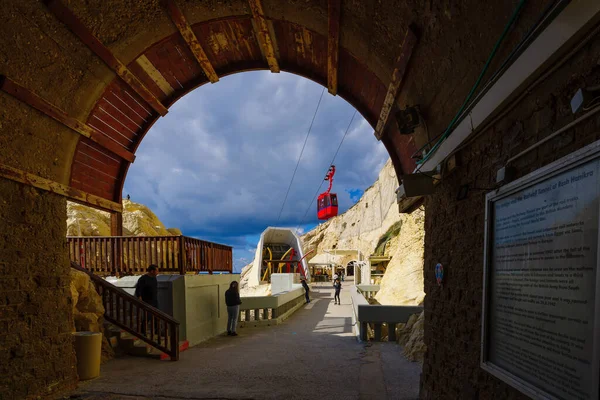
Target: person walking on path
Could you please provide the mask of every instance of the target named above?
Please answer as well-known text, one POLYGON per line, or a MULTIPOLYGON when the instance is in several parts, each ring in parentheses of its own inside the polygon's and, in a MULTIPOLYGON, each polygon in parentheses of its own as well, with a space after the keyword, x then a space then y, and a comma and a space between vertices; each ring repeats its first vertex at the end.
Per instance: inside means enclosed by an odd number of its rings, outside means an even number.
POLYGON ((306 303, 310 303, 309 292, 310 290, 305 278, 301 278, 301 283, 304 289, 305 289, 305 293, 306 303))
MULTIPOLYGON (((158 267, 155 265, 150 265, 147 269, 147 273, 139 278, 135 287, 135 297, 139 299, 153 307, 158 308, 158 281, 157 283, 158 267)), ((148 323, 152 323, 153 319, 152 316, 145 312, 143 312, 142 321, 144 327, 148 328, 148 323)), ((158 321, 154 321, 156 326, 158 321)))
POLYGON ((230 336, 237 336, 236 330, 239 311, 240 306, 242 303, 240 297, 238 283, 237 281, 232 281, 229 288, 225 293, 225 297, 228 315, 227 330, 227 334, 230 336))
POLYGON ((337 279, 334 283, 335 292, 334 299, 334 304, 341 304, 340 301, 340 292, 342 287, 341 283, 339 279, 337 279))

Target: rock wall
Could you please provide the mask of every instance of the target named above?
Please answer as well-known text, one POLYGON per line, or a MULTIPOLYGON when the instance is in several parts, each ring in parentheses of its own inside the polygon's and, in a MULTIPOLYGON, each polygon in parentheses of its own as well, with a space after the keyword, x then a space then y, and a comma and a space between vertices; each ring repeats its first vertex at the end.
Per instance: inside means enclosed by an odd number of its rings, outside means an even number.
POLYGON ((71 269, 71 283, 70 288, 73 306, 74 331, 84 331, 101 332, 103 317, 105 310, 102 301, 88 275, 83 272, 71 269))
MULTIPOLYGON (((105 309, 102 303, 102 299, 97 292, 95 287, 88 275, 83 272, 71 268, 70 275, 71 279, 70 288, 72 299, 73 318, 74 322, 73 331, 79 332, 83 331, 92 332, 101 332, 104 334, 104 315, 105 309)), ((104 335, 102 345, 102 363, 114 357, 114 350, 104 335)))
MULTIPOLYGON (((569 103, 578 88, 600 83, 600 37, 596 37, 534 89, 505 116, 457 154, 462 166, 443 179, 432 196, 426 199, 425 270, 425 342, 427 346, 424 362, 421 386, 421 399, 528 399, 525 395, 480 368, 480 354, 482 311, 483 269, 486 191, 471 190, 463 200, 457 200, 457 191, 461 185, 468 184, 472 187, 489 188, 494 187, 497 170, 511 157, 543 139, 581 115, 573 115, 569 103), (434 267, 439 261, 444 265, 445 281, 441 287, 436 283, 434 267)), ((600 119, 595 116, 546 142, 513 163, 519 178, 588 144, 600 139, 600 119)))
MULTIPOLYGON (((166 236, 181 235, 181 231, 176 228, 167 228, 151 210, 144 205, 127 200, 123 200, 123 234, 126 236, 166 236)), ((110 223, 110 214, 105 212, 81 205, 77 203, 67 202, 67 236, 111 236, 110 223)))
POLYGON ((420 304, 424 299, 423 278, 424 211, 417 210, 410 214, 399 214, 395 192, 399 182, 390 159, 380 171, 378 178, 372 186, 367 189, 359 201, 346 212, 325 222, 306 234, 302 238, 306 251, 316 249, 315 255, 327 249, 360 249, 365 259, 374 252, 382 236, 395 224, 400 224, 399 233, 391 238, 386 247, 385 255, 392 256, 381 284, 381 288, 375 299, 380 303, 392 305, 420 304))
POLYGON ((380 304, 391 305, 417 305, 422 303, 425 295, 423 285, 424 217, 424 212, 419 209, 408 215, 404 214, 400 215, 401 226, 399 234, 391 239, 386 247, 385 254, 392 257, 380 284, 380 289, 375 298, 380 304))
MULTIPOLYGON (((423 210, 417 210, 410 214, 400 214, 397 207, 395 191, 398 186, 398 180, 392 163, 389 159, 380 172, 378 178, 372 186, 367 189, 359 201, 347 211, 319 225, 301 237, 305 252, 315 249, 313 256, 328 249, 360 249, 363 260, 368 258, 375 250, 382 237, 391 228, 400 225, 399 232, 390 239, 386 246, 385 254, 392 257, 381 284, 381 288, 376 298, 379 303, 393 305, 420 304, 424 299, 423 280, 423 264, 424 214, 423 210)), ((250 296, 267 295, 270 291, 270 285, 263 285, 253 288, 248 286, 248 273, 251 263, 241 271, 240 288, 243 295, 250 296)), ((354 258, 349 256, 343 262, 349 262, 354 258)))
POLYGON ((47 395, 74 386, 77 379, 75 354, 71 335, 73 320, 70 289, 70 267, 65 241, 66 204, 63 197, 0 178, 0 389, 0 399, 21 399, 47 395))
POLYGON ((367 189, 359 201, 344 213, 319 225, 309 232, 302 236, 305 252, 316 249, 316 254, 326 249, 359 249, 365 257, 372 253, 376 246, 379 239, 387 230, 391 226, 402 218, 395 202, 396 197, 395 191, 398 186, 398 181, 392 163, 389 159, 380 172, 378 178, 372 186, 367 189))

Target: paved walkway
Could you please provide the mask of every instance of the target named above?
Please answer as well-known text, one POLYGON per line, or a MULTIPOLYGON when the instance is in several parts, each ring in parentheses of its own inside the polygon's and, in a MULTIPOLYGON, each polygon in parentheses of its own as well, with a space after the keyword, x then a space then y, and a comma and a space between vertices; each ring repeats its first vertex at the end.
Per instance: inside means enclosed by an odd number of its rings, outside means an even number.
POLYGON ((118 358, 103 365, 100 378, 87 382, 81 382, 78 392, 80 399, 181 399, 364 399, 417 399, 421 366, 403 359, 401 348, 394 343, 360 344, 353 334, 351 318, 352 306, 348 290, 342 290, 341 305, 334 305, 332 288, 318 285, 312 292, 313 301, 293 314, 288 320, 278 326, 238 329, 239 337, 219 336, 181 353, 180 361, 173 362, 131 357, 118 358))

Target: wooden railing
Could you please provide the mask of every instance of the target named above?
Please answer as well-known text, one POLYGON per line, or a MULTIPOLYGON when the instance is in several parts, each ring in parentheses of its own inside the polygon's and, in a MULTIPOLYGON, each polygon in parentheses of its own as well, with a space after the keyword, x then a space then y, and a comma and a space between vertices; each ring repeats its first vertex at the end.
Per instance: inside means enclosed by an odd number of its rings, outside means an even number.
POLYGON ((145 303, 82 267, 75 262, 71 262, 71 267, 88 274, 102 300, 105 311, 104 317, 106 321, 122 329, 170 356, 172 361, 177 361, 179 357, 179 322, 163 312, 145 303))
POLYGON ((145 273, 147 267, 152 264, 157 265, 161 273, 176 273, 183 274, 188 273, 207 272, 211 273, 215 271, 232 272, 232 247, 183 236, 159 236, 147 237, 125 236, 114 236, 112 237, 67 237, 71 262, 76 262, 91 272, 100 276, 115 275, 137 275, 145 273))

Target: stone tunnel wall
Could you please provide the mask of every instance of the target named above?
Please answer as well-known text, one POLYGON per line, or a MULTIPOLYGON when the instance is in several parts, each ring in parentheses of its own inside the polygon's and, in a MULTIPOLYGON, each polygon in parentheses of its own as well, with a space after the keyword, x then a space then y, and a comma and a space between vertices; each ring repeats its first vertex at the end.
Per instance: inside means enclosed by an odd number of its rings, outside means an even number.
MULTIPOLYGON (((434 195, 426 200, 425 268, 425 340, 427 347, 421 382, 421 399, 527 399, 527 397, 480 368, 485 196, 487 191, 470 191, 466 199, 456 201, 459 185, 468 184, 472 187, 489 188, 494 186, 497 171, 508 159, 575 119, 570 108, 570 100, 579 88, 600 84, 600 37, 597 37, 515 107, 510 113, 458 154, 461 166, 442 182, 434 195), (439 262, 443 263, 446 276, 442 288, 436 284, 434 266, 439 262)), ((575 128, 551 140, 517 161, 514 165, 517 169, 517 178, 527 174, 599 139, 600 135, 600 116, 596 115, 575 128)))
POLYGON ((70 268, 65 243, 66 202, 63 197, 5 180, 0 180, 0 274, 0 399, 20 399, 52 393, 73 386, 76 381, 76 363, 71 333, 73 324, 69 283, 70 268))

